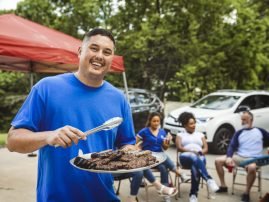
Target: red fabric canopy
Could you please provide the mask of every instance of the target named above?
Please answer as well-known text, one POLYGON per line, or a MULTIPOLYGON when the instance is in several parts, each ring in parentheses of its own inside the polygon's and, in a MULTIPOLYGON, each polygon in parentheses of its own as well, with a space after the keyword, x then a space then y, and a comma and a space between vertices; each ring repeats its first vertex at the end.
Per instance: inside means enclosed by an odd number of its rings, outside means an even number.
MULTIPOLYGON (((81 45, 81 41, 68 35, 33 22, 17 16, 13 14, 0 15, 0 69, 15 71, 35 72, 58 73, 69 71, 69 72, 74 71, 78 68, 78 57, 77 55, 79 46, 81 45)), ((124 70, 123 56, 115 56, 112 63, 111 70, 113 72, 123 72, 124 70)))

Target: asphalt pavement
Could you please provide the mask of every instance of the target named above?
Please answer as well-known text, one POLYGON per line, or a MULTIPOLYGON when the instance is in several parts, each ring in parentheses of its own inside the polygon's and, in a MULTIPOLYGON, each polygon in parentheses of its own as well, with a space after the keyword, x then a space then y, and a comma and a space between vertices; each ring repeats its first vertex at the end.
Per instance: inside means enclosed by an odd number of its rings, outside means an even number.
MULTIPOLYGON (((37 170, 37 157, 29 157, 25 154, 14 153, 10 152, 5 148, 1 148, 0 151, 0 202, 35 202, 35 193, 37 170)), ((216 194, 214 199, 208 199, 206 186, 200 189, 198 198, 200 202, 212 201, 221 202, 236 202, 240 201, 240 196, 244 190, 244 186, 236 186, 234 195, 231 194, 231 188, 228 194, 216 194)), ((269 191, 269 166, 263 167, 262 180, 262 195, 269 191)), ((217 155, 207 154, 207 167, 209 172, 212 176, 219 183, 214 165, 214 160, 217 155)), ((119 198, 124 202, 130 191, 129 180, 123 180, 121 186, 119 198)), ((181 198, 178 199, 172 198, 172 202, 178 201, 187 202, 190 184, 186 183, 181 186, 181 198)), ((154 188, 149 189, 150 202, 159 202, 163 201, 154 188)), ((174 145, 171 145, 167 152, 170 157, 175 161, 176 157, 176 149, 174 145)), ((251 194, 252 202, 259 202, 259 195, 256 188, 253 188, 251 194)), ((145 188, 140 188, 138 198, 140 202, 146 201, 146 197, 145 188)), ((232 182, 232 174, 225 171, 227 183, 230 189, 232 182)), ((240 174, 237 179, 242 182, 245 182, 245 175, 240 174)), ((115 182, 116 187, 118 182, 115 182)), ((174 175, 172 175, 173 179, 174 175)))

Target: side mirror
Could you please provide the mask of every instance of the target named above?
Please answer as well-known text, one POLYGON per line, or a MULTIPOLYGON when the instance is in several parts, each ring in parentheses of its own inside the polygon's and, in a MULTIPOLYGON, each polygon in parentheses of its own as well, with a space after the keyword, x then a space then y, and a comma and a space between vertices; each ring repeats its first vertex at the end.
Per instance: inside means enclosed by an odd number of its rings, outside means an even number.
POLYGON ((250 107, 246 105, 242 105, 238 107, 236 111, 238 113, 245 111, 250 111, 250 107))

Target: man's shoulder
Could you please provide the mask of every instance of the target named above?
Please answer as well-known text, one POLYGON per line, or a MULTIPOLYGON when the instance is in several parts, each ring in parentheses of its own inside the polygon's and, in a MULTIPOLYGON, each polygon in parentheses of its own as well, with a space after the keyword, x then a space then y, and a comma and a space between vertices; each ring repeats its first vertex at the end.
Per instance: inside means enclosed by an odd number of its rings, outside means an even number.
POLYGON ((123 91, 111 84, 110 82, 106 81, 105 80, 104 84, 107 90, 108 89, 110 91, 111 91, 117 95, 124 97, 125 97, 123 91))
POLYGON ((266 133, 268 132, 264 129, 259 127, 253 127, 263 133, 265 132, 266 133))
POLYGON ((37 84, 38 85, 45 85, 58 82, 70 79, 72 74, 70 73, 63 73, 65 74, 61 74, 52 76, 45 77, 40 80, 37 84))

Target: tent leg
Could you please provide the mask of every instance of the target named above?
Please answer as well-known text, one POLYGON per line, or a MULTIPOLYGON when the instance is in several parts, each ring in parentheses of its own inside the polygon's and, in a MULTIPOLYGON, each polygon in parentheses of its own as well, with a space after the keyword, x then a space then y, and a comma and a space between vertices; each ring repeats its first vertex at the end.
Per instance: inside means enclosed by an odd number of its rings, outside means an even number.
POLYGON ((33 75, 32 71, 31 73, 30 71, 30 91, 33 86, 33 81, 34 83, 33 79, 34 81, 33 75))
MULTIPOLYGON (((33 72, 30 72, 30 92, 33 86, 33 81, 34 83, 33 79, 34 80, 33 76, 33 72)), ((31 157, 35 157, 38 155, 34 152, 30 153, 26 156, 31 157)))
POLYGON ((125 72, 122 73, 123 76, 124 86, 126 97, 128 102, 130 103, 128 92, 128 88, 126 76, 125 72))

